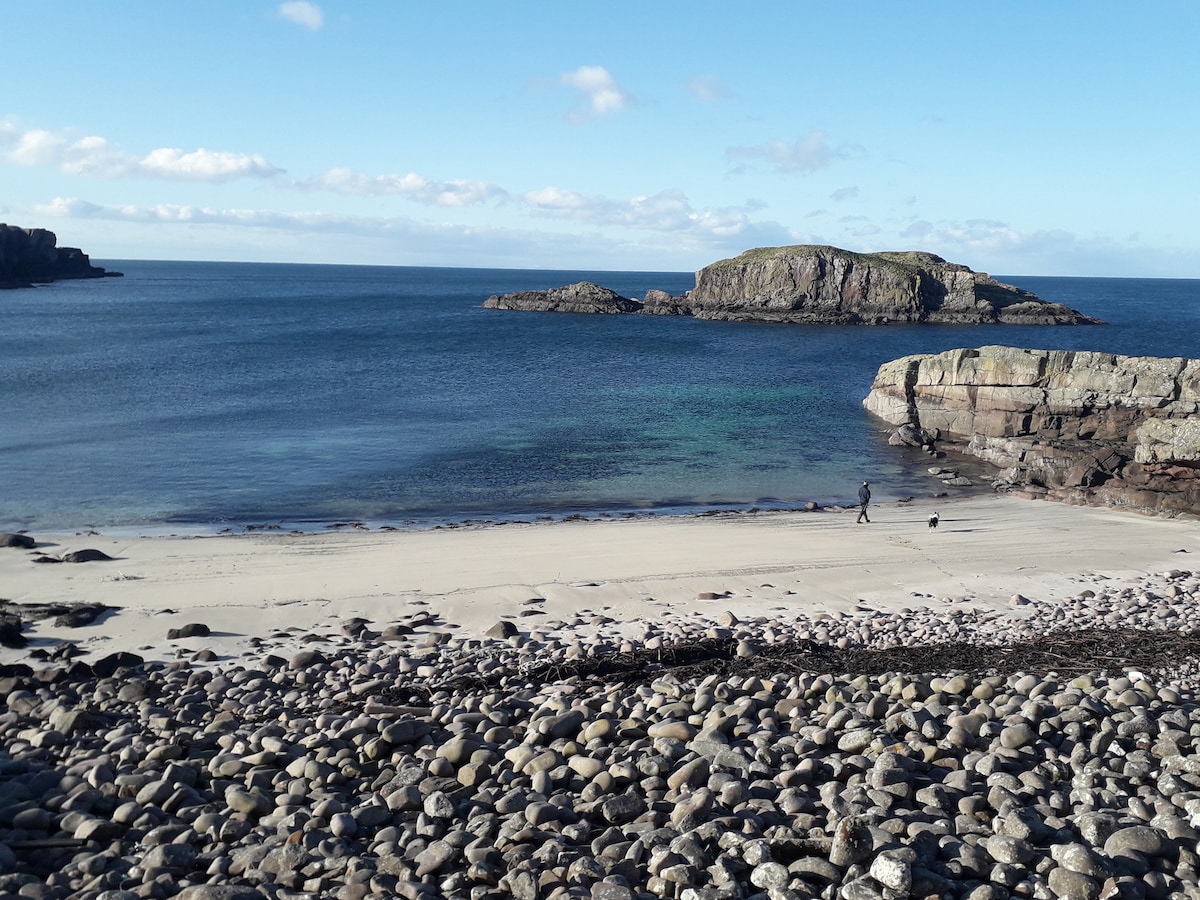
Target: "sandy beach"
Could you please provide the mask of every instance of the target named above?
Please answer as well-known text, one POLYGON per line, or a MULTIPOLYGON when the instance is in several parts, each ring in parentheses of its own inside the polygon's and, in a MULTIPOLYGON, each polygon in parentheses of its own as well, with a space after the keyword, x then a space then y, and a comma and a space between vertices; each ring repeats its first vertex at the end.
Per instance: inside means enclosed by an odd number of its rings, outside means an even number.
POLYGON ((471 897, 489 900, 820 898, 1194 897, 1200 880, 1200 747, 1195 640, 1200 579, 1187 568, 1197 543, 1194 522, 990 496, 941 505, 937 531, 925 525, 933 504, 882 503, 861 526, 853 510, 472 526, 426 531, 176 537, 39 535, 38 553, 102 550, 111 561, 35 564, 30 550, 0 550, 2 596, 17 603, 100 602, 116 608, 92 624, 69 629, 44 616, 26 628, 29 646, 4 650, 3 691, 0 739, 0 893, 4 896, 276 900, 471 897), (199 623, 211 633, 170 640, 168 631, 199 623), (61 645, 77 641, 84 665, 61 645))
POLYGON ((77 628, 55 627, 50 619, 27 624, 28 647, 0 650, 0 662, 29 661, 31 651, 73 640, 89 659, 124 649, 151 659, 174 659, 207 647, 222 657, 241 655, 255 638, 335 633, 346 618, 363 617, 376 629, 418 613, 436 616, 432 629, 479 636, 502 619, 513 619, 524 632, 603 616, 637 629, 662 617, 715 618, 727 610, 741 618, 958 605, 1009 611, 1014 594, 1045 601, 1075 596, 1092 583, 1190 567, 1191 553, 1200 552, 1195 522, 994 496, 952 502, 889 503, 873 508, 871 524, 856 524, 854 510, 524 523, 414 531, 348 531, 308 534, 257 533, 199 537, 114 537, 102 533, 36 534, 37 552, 55 556, 91 547, 115 559, 77 564, 34 564, 32 551, 0 550, 0 597, 17 603, 98 602, 117 608, 93 624, 77 628), (208 625, 210 636, 167 641, 168 630, 192 623, 208 625), (941 527, 930 532, 925 519, 937 508, 941 527))

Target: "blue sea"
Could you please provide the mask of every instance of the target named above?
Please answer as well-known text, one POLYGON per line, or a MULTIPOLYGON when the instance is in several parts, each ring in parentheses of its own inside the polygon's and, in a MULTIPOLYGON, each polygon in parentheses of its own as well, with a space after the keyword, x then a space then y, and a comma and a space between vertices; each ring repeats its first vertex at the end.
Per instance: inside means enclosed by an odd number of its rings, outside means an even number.
POLYGON ((860 406, 880 363, 906 354, 994 344, 1166 356, 1200 356, 1200 280, 998 277, 1108 321, 1109 325, 1072 327, 802 326, 712 322, 676 317, 567 315, 484 310, 488 295, 592 280, 635 298, 656 287, 678 295, 695 284, 693 273, 610 272, 208 263, 102 260, 125 278, 66 282, 0 294, 0 531, 105 528, 198 533, 266 526, 317 530, 342 521, 396 527, 550 517, 685 513, 850 502, 860 481, 871 480, 880 501, 930 490, 923 464, 886 445, 886 433, 860 406))

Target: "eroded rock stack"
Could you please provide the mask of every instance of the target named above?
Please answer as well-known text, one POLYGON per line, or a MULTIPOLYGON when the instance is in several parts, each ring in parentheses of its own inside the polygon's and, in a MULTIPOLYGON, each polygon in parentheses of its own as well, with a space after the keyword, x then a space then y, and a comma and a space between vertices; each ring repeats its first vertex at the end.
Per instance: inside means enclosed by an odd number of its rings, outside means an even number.
POLYGON ((1108 672, 1063 650, 1060 672, 968 671, 922 674, 922 644, 1032 642, 1084 628, 1145 629, 1152 635, 1195 635, 1200 628, 1200 577, 1173 570, 1133 583, 1100 583, 1063 604, 1014 598, 1010 616, 963 606, 761 619, 666 617, 633 638, 597 613, 489 639, 460 638, 429 615, 376 631, 360 618, 343 623, 340 634, 276 634, 242 659, 218 660, 195 643, 173 664, 143 664, 137 658, 0 676, 0 890, 5 896, 249 900, 271 898, 541 900, 718 900, 820 898, 1189 898, 1200 881, 1200 711, 1195 660, 1174 669, 1108 672), (573 676, 571 661, 672 647, 705 639, 733 642, 739 658, 752 660, 777 647, 912 648, 910 670, 872 674, 807 671, 677 677, 659 664, 620 681, 573 676))
POLYGON ((935 440, 1002 468, 996 486, 1024 496, 1171 514, 1200 512, 1200 360, 1125 356, 1094 352, 1054 351, 989 346, 902 358, 882 365, 864 402, 865 409, 906 431, 909 443, 935 440))
POLYGON ((96 278, 121 274, 107 272, 104 268, 91 265, 87 254, 76 248, 58 247, 56 234, 41 228, 27 229, 0 223, 0 288, 24 287, 33 284, 65 279, 96 278))

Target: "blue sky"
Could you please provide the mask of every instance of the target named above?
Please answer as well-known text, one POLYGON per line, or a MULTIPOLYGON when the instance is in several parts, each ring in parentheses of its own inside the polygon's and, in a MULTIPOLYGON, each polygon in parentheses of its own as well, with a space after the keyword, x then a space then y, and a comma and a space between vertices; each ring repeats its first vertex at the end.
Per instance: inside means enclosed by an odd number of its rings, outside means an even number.
POLYGON ((945 2, 623 2, 302 2, 0 2, 0 35, 8 87, 0 104, 0 222, 48 228, 94 257, 688 271, 757 246, 823 242, 858 251, 923 249, 992 274, 1200 277, 1200 0, 945 2))

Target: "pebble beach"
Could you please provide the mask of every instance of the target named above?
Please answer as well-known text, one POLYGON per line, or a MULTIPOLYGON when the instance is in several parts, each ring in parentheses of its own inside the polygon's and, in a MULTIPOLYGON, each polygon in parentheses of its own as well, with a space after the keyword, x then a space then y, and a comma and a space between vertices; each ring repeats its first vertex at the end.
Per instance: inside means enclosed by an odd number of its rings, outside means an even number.
POLYGON ((112 561, 35 566, 28 551, 0 550, 5 599, 21 604, 99 602, 112 609, 76 629, 34 620, 25 647, 4 649, 0 721, 0 895, 65 898, 598 898, 1035 898, 1200 897, 1200 686, 1195 523, 985 496, 941 506, 937 532, 924 526, 931 505, 886 504, 859 526, 852 511, 501 526, 416 533, 133 538, 79 533, 38 542, 42 555, 96 547, 112 561))

